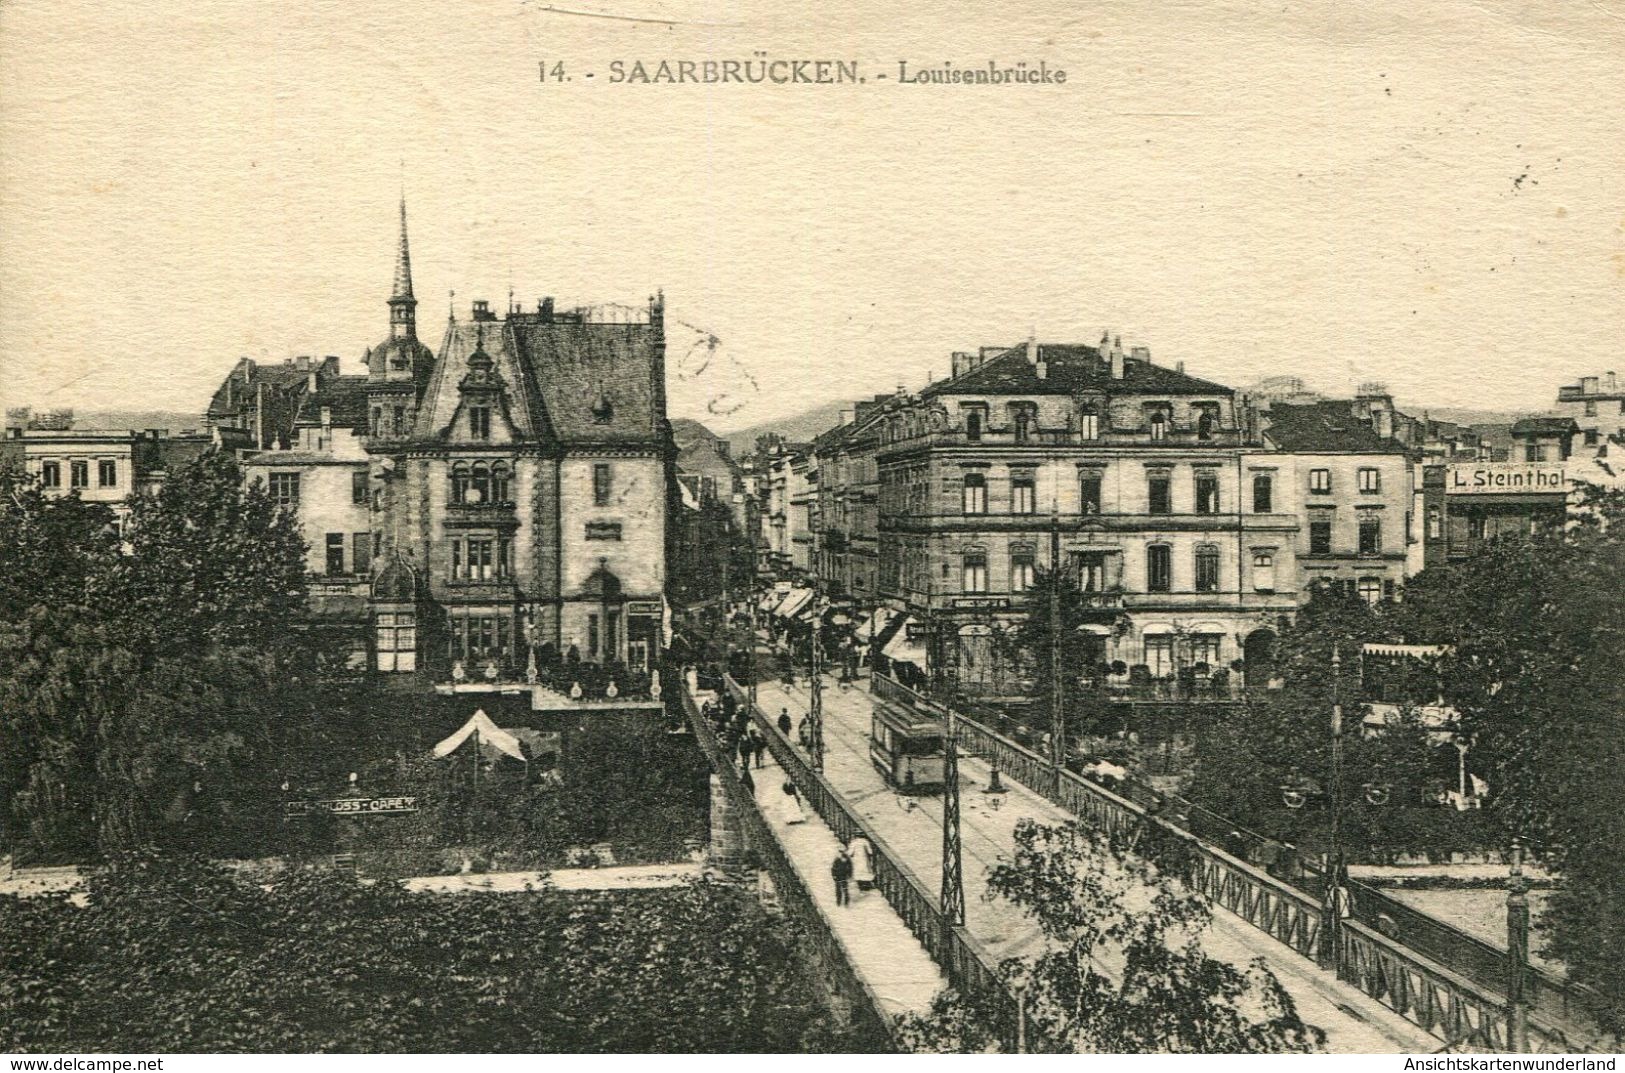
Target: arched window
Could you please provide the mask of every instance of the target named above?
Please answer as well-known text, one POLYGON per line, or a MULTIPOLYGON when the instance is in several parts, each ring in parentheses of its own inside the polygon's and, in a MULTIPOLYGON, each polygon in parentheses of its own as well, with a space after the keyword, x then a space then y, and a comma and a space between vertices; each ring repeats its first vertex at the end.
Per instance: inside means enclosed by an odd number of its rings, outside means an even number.
POLYGON ((463 462, 457 462, 452 465, 450 473, 450 502, 458 506, 468 501, 469 479, 469 466, 463 462))
POLYGON ((1253 512, 1258 513, 1272 513, 1272 477, 1268 474, 1256 474, 1253 479, 1253 512))
POLYGON ((1439 507, 1429 507, 1427 511, 1427 538, 1431 540, 1439 540, 1442 535, 1442 514, 1439 507))
POLYGON ((1197 424, 1197 435, 1199 440, 1211 440, 1217 423, 1215 414, 1209 409, 1205 408, 1200 413, 1197 424))
POLYGON ((1080 435, 1082 439, 1091 440, 1098 438, 1099 432, 1099 418, 1096 409, 1092 405, 1081 408, 1079 416, 1080 424, 1080 435))
POLYGON ((512 503, 511 482, 511 468, 507 463, 499 461, 493 464, 491 471, 491 500, 494 504, 507 505, 512 503))
POLYGON ((476 504, 486 504, 491 502, 490 469, 486 462, 477 462, 472 465, 469 495, 469 502, 476 504))
POLYGON ((1167 420, 1165 414, 1159 411, 1152 414, 1150 420, 1150 433, 1152 441, 1161 441, 1166 438, 1167 430, 1167 420))
POLYGON ((1171 591, 1172 557, 1170 544, 1152 544, 1147 547, 1147 592, 1164 593, 1171 591))

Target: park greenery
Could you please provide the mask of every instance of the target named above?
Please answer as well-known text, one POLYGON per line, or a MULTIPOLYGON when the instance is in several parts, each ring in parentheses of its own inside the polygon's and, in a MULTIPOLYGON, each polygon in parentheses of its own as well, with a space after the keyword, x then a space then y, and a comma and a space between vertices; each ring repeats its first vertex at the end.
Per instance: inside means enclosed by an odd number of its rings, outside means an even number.
POLYGON ((92 875, 83 908, 60 896, 0 899, 0 1050, 15 1052, 224 1053, 351 1052, 757 1052, 873 1050, 880 1042, 861 1037, 831 1017, 818 982, 796 952, 794 925, 770 917, 745 893, 709 884, 637 891, 421 894, 384 882, 368 885, 298 869, 249 881, 195 860, 136 854, 118 859, 92 875))
MULTIPOLYGON (((1008 988, 1024 993, 1029 1050, 1065 1053, 1309 1053, 1324 1044, 1324 1033, 1300 1020, 1293 1001, 1261 961, 1241 968, 1207 956, 1200 938, 1212 915, 1207 903, 1170 878, 1156 862, 1161 852, 1150 844, 1129 845, 1078 825, 1047 826, 1026 819, 1017 824, 1013 856, 993 866, 988 876, 988 897, 1007 900, 1036 922, 1048 943, 1037 957, 1008 959, 1000 968, 1008 988)), ((943 992, 926 1014, 903 1018, 899 1029, 906 1048, 926 1052, 984 1052, 1000 1047, 995 1028, 1007 1019, 990 1006, 990 997, 943 992)))

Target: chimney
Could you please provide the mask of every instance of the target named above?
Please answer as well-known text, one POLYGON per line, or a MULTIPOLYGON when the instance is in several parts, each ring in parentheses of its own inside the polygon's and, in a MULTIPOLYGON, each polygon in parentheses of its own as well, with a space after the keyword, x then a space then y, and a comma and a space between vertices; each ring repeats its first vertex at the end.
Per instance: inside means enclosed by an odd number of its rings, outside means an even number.
POLYGON ((978 355, 975 360, 975 366, 979 366, 984 363, 991 357, 1004 352, 1009 348, 996 346, 994 347, 984 346, 979 349, 978 355))
POLYGON ((1121 348, 1120 341, 1113 342, 1110 333, 1106 331, 1101 338, 1100 351, 1108 360, 1110 367, 1111 378, 1115 380, 1123 380, 1125 373, 1124 355, 1121 348))
POLYGON ((1026 356, 1029 363, 1035 365, 1039 363, 1039 348, 1037 343, 1035 334, 1030 334, 1026 344, 1026 356))
MULTIPOLYGON (((1185 373, 1185 364, 1183 360, 1178 360, 1176 363, 1176 372, 1182 375, 1185 373)), ((1136 347, 1135 350, 1137 352, 1145 348, 1136 347)), ((1138 353, 1136 353, 1135 357, 1138 357, 1138 353)))
POLYGON ((312 369, 307 372, 306 384, 307 390, 311 393, 315 393, 319 390, 318 381, 318 374, 316 370, 312 369))
POLYGON ((1373 408, 1372 413, 1376 434, 1383 439, 1393 439, 1393 414, 1391 410, 1384 406, 1373 408))
POLYGON ((1616 373, 1613 371, 1607 371, 1604 378, 1605 390, 1609 393, 1614 393, 1618 391, 1617 386, 1616 373))
POLYGON ((1039 360, 1035 364, 1035 372, 1038 380, 1047 380, 1047 362, 1039 360))
POLYGON ((842 408, 839 412, 838 423, 838 427, 843 427, 852 424, 855 418, 855 409, 851 408, 842 408))
POLYGON ((951 354, 951 377, 957 377, 974 368, 972 355, 968 352, 960 352, 956 351, 951 354))
MULTIPOLYGON (((1135 360, 1148 365, 1152 364, 1152 359, 1149 347, 1145 346, 1135 346, 1129 351, 1129 356, 1135 360)), ((1182 361, 1179 366, 1181 371, 1184 369, 1182 361)))
POLYGON ((300 371, 305 371, 311 369, 312 360, 310 356, 302 355, 297 357, 296 362, 296 366, 300 371))

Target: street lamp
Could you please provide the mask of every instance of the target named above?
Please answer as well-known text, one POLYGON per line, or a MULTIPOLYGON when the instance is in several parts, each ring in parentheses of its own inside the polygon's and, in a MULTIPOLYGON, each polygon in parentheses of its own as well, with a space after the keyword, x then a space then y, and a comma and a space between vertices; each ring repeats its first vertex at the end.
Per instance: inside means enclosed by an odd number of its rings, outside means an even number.
POLYGON ((1507 898, 1507 978, 1506 982, 1507 1048, 1510 1053, 1524 1053, 1528 1051, 1525 987, 1528 958, 1529 927, 1528 884, 1522 870, 1523 856, 1523 840, 1514 838, 1507 898))

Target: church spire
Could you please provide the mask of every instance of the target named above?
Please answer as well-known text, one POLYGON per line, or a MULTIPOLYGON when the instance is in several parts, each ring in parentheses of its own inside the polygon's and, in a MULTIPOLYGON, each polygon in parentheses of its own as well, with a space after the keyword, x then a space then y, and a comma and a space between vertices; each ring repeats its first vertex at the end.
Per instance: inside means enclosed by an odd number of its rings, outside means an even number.
POLYGON ((391 312, 391 335, 395 338, 415 338, 415 299, 413 295, 404 191, 400 203, 400 234, 392 293, 388 301, 391 312))

